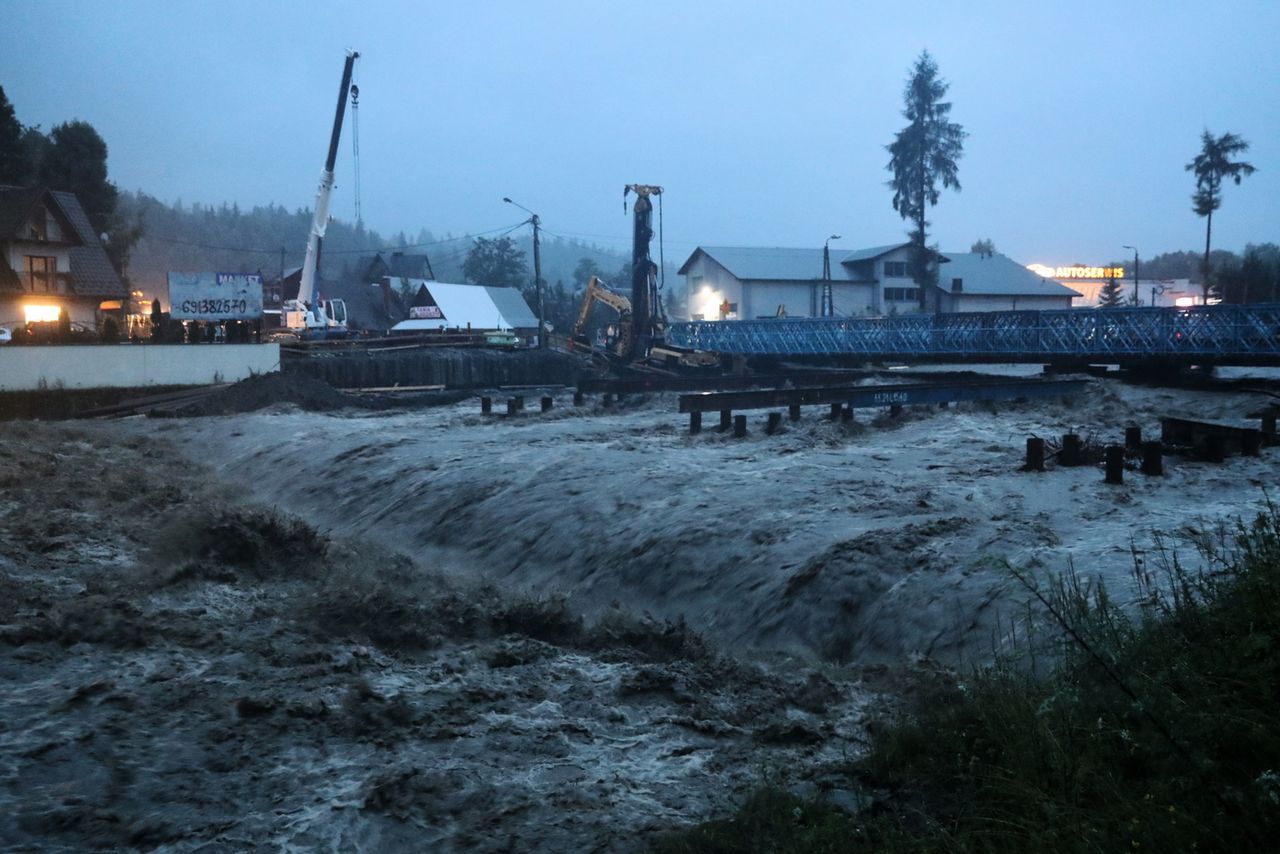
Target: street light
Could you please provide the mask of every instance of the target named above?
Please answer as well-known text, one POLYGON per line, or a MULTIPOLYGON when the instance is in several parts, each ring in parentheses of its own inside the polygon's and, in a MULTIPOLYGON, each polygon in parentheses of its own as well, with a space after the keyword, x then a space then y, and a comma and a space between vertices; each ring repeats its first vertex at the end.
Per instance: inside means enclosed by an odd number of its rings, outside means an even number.
POLYGON ((834 316, 832 291, 831 290, 831 279, 829 249, 829 241, 841 239, 840 235, 833 234, 824 242, 823 255, 823 286, 821 316, 828 317, 834 316))
POLYGON ((537 297, 538 331, 538 347, 543 350, 546 346, 546 337, 542 278, 540 270, 540 241, 539 237, 540 219, 537 214, 508 197, 503 197, 503 202, 513 205, 530 214, 529 222, 533 229, 533 243, 535 282, 537 297))
POLYGON ((1138 292, 1139 266, 1139 256, 1137 247, 1123 244, 1122 248, 1133 250, 1135 259, 1134 264, 1134 281, 1135 279, 1133 302, 1134 305, 1140 305, 1140 300, 1138 292))

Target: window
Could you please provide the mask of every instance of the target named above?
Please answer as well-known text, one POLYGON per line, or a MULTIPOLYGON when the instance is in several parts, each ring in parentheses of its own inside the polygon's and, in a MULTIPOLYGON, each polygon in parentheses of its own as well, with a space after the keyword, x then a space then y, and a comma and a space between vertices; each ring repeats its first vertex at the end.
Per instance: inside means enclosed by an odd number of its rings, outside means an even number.
POLYGON ((57 293, 56 281, 57 266, 55 257, 25 256, 25 271, 29 290, 34 293, 57 293))
POLYGON ((901 288, 889 287, 884 289, 884 298, 886 302, 918 302, 919 298, 919 288, 901 288))
POLYGON ((905 278, 908 276, 907 269, 907 263, 904 261, 888 261, 883 264, 884 276, 888 278, 905 278))
POLYGON ((962 278, 952 278, 951 291, 954 294, 962 293, 963 286, 963 282, 962 278))
POLYGON ((33 240, 44 241, 48 239, 47 228, 48 215, 43 206, 38 206, 33 212, 31 218, 28 223, 29 232, 28 237, 33 240))

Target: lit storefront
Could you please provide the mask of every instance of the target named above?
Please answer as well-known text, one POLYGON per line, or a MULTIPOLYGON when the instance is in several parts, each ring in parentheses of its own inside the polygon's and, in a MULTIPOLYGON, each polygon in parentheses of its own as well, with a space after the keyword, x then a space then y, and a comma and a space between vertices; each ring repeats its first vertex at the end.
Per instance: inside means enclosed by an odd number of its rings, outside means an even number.
POLYGON ((1080 296, 1073 301, 1073 307, 1099 307, 1103 290, 1113 279, 1118 285, 1123 305, 1139 304, 1145 306, 1184 307, 1203 304, 1204 300, 1200 287, 1191 283, 1190 279, 1138 279, 1136 283, 1123 266, 1098 266, 1076 265, 1052 266, 1033 262, 1026 267, 1038 275, 1055 281, 1077 292, 1080 296))

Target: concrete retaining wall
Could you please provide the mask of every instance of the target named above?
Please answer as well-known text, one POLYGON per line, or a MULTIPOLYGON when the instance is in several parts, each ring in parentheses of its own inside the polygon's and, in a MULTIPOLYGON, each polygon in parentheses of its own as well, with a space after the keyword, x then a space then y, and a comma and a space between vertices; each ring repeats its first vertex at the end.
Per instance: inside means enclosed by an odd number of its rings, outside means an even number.
POLYGON ((278 344, 157 345, 145 344, 42 346, 0 346, 0 391, 19 391, 46 388, 84 389, 92 388, 196 385, 238 381, 256 373, 266 373, 279 369, 280 356, 278 344))

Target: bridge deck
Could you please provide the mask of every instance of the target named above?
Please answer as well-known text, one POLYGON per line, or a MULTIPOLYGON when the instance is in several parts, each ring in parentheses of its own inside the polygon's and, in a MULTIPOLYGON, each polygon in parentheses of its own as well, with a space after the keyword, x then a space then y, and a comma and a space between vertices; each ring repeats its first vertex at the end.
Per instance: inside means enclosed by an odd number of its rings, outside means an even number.
POLYGON ((910 361, 1006 361, 1045 362, 1075 360, 1105 363, 1126 363, 1150 360, 1243 365, 1280 365, 1280 304, 1198 306, 1186 308, 1119 308, 904 315, 900 316, 750 320, 746 321, 699 321, 670 324, 667 340, 680 346, 732 354, 837 355, 910 361))

